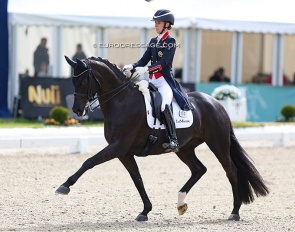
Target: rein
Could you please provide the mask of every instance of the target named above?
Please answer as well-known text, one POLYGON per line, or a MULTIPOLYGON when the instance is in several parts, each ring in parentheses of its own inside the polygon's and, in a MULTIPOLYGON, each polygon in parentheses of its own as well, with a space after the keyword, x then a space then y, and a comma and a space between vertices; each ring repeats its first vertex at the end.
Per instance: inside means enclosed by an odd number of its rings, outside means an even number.
POLYGON ((134 70, 132 73, 128 81, 124 83, 116 88, 109 91, 101 94, 99 95, 95 94, 95 95, 92 94, 91 83, 91 79, 92 75, 99 86, 101 89, 101 85, 99 81, 93 72, 90 65, 90 61, 88 60, 87 66, 87 70, 86 70, 79 74, 72 77, 78 77, 87 72, 89 73, 88 76, 89 79, 88 88, 87 94, 75 93, 74 92, 74 96, 79 97, 83 97, 87 96, 88 97, 87 101, 88 101, 85 107, 90 109, 91 113, 92 112, 99 107, 113 98, 125 89, 132 83, 134 83, 130 81, 134 73, 134 70), (101 103, 99 105, 98 97, 104 96, 110 94, 113 93, 115 94, 111 96, 107 99, 101 103))
POLYGON ((100 95, 99 96, 95 95, 93 99, 88 99, 88 105, 86 105, 90 110, 92 113, 96 108, 100 108, 99 107, 113 98, 125 89, 132 83, 130 79, 128 82, 126 82, 120 86, 115 89, 112 90, 107 92, 100 95), (119 88, 123 88, 117 92, 113 95, 101 103, 99 105, 98 101, 98 97, 109 94, 116 91, 116 90, 121 89, 119 88))

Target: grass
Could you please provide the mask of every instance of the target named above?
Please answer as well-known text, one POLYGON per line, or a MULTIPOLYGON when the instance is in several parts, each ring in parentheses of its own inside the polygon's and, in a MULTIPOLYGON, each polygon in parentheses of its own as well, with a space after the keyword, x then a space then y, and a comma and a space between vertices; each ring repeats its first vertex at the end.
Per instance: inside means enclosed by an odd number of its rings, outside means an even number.
MULTIPOLYGON (((43 128, 48 126, 45 126, 43 121, 37 120, 21 118, 0 118, 0 128, 43 128)), ((80 124, 82 126, 103 126, 103 122, 93 121, 81 121, 80 124)))
POLYGON ((26 128, 24 127, 32 128, 42 128, 43 126, 43 122, 36 120, 30 120, 22 118, 10 119, 12 118, 5 119, 7 118, 0 118, 0 128, 26 128))
POLYGON ((235 128, 239 128, 254 127, 258 127, 265 126, 265 123, 253 122, 232 122, 233 127, 235 128))
MULTIPOLYGON (((10 118, 6 119, 4 118, 0 118, 0 128, 42 128, 47 127, 49 126, 45 126, 43 121, 21 118, 10 118)), ((232 122, 233 127, 236 128, 257 127, 269 126, 274 125, 288 125, 292 124, 295 125, 295 122, 232 122)), ((80 121, 80 126, 84 126, 88 127, 95 126, 103 126, 104 124, 103 122, 99 121, 80 121)))

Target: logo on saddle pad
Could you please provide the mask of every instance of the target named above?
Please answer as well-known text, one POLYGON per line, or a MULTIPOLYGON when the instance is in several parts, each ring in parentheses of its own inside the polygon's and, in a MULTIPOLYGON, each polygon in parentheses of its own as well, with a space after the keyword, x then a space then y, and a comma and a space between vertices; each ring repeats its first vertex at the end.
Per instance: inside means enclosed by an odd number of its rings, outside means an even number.
MULTIPOLYGON (((147 117, 147 124, 148 124, 150 128, 161 129, 165 129, 165 125, 160 123, 160 122, 157 118, 156 121, 152 113, 151 97, 149 92, 148 85, 149 85, 148 81, 144 80, 140 81, 140 82, 136 83, 139 87, 139 91, 141 91, 144 97, 146 107, 147 117)), ((181 110, 179 106, 175 100, 173 99, 172 103, 173 111, 173 115, 175 123, 176 128, 187 128, 191 126, 193 122, 193 120, 192 111, 185 111, 181 110)))

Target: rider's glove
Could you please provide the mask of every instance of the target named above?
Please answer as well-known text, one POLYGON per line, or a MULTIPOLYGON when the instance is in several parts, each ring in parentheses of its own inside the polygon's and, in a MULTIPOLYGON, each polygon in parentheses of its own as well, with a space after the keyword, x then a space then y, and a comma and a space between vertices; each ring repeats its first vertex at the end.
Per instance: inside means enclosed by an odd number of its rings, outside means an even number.
POLYGON ((131 70, 134 70, 134 68, 132 64, 127 64, 129 65, 125 65, 123 68, 123 72, 127 77, 131 77, 132 73, 131 74, 131 70))
POLYGON ((139 76, 147 72, 148 72, 148 67, 136 67, 134 75, 135 74, 139 76))
POLYGON ((129 65, 125 65, 123 68, 123 71, 129 71, 133 69, 133 65, 131 64, 127 64, 129 65))

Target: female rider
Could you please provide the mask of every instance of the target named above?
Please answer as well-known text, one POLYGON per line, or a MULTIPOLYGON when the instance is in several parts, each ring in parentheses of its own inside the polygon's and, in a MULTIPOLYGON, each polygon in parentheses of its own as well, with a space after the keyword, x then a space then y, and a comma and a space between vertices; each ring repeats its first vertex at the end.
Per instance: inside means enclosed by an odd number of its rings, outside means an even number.
POLYGON ((169 143, 165 143, 162 145, 166 152, 177 152, 179 147, 173 115, 170 107, 173 97, 175 98, 181 109, 186 111, 194 109, 188 100, 187 95, 181 86, 174 77, 172 70, 172 65, 176 47, 176 41, 169 33, 169 32, 174 24, 174 15, 169 10, 161 9, 154 14, 152 21, 155 21, 155 28, 158 35, 156 38, 152 38, 147 49, 141 59, 133 64, 125 65, 123 69, 128 71, 135 69, 134 76, 138 76, 148 72, 149 74, 149 81, 157 87, 162 97, 161 112, 162 110, 164 116, 163 119, 166 129, 168 133, 169 143), (150 60, 151 62, 150 66, 146 66, 150 60))

